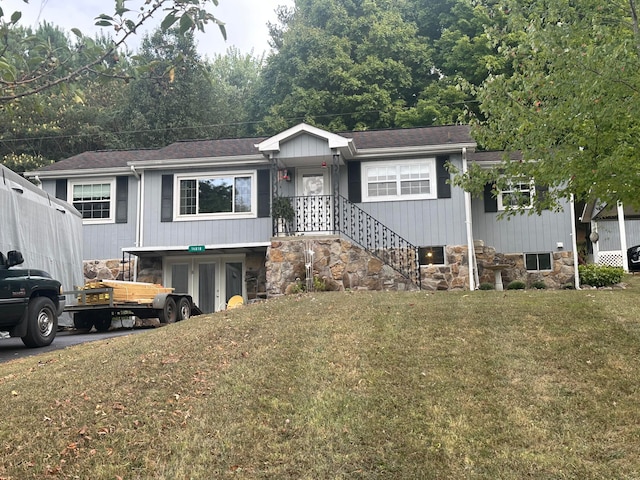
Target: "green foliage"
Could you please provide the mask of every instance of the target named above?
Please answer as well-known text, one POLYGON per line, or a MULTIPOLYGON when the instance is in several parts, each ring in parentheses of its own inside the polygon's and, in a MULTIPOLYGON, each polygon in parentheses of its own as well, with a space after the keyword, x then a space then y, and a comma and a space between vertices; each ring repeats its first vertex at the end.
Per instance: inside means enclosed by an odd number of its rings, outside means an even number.
POLYGON ((508 290, 524 290, 526 286, 524 282, 517 280, 509 283, 506 288, 508 290))
MULTIPOLYGON (((629 205, 640 207, 640 162, 636 159, 640 146, 640 118, 635 110, 640 100, 640 41, 637 18, 633 12, 635 1, 613 0, 605 3, 586 0, 549 2, 545 0, 525 2, 501 0, 492 11, 508 12, 505 26, 493 24, 487 30, 495 48, 499 50, 504 68, 494 71, 478 91, 481 113, 474 126, 474 137, 486 148, 522 152, 522 159, 505 161, 486 174, 495 178, 502 174, 509 178, 528 177, 550 187, 546 200, 552 206, 574 195, 579 199, 598 198, 613 205, 619 200, 629 205)), ((479 182, 467 181, 469 190, 480 191, 479 182)))
POLYGON ((22 153, 18 155, 14 154, 7 155, 1 160, 3 165, 17 173, 23 173, 26 171, 32 171, 52 163, 51 161, 47 160, 40 155, 30 155, 22 153))
POLYGON ((580 280, 580 284, 596 287, 601 287, 613 285, 619 283, 622 279, 624 275, 624 270, 619 267, 614 267, 602 265, 589 264, 587 265, 579 265, 578 268, 580 280))
POLYGON ((544 282, 544 281, 539 280, 531 283, 531 288, 538 289, 546 289, 547 287, 547 286, 544 282))
POLYGON ((272 205, 272 217, 276 218, 280 218, 285 220, 289 222, 293 221, 295 217, 295 212, 291 202, 291 198, 278 196, 273 198, 272 205))
POLYGON ((479 285, 479 290, 494 290, 495 288, 494 283, 484 282, 479 285))

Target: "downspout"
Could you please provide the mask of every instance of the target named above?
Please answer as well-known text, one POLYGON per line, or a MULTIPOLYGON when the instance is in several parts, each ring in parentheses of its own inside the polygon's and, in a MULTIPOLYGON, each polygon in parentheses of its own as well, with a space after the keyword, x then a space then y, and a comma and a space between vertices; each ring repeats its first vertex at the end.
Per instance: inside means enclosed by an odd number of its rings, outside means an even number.
POLYGON ((574 285, 577 290, 581 290, 580 286, 578 264, 577 234, 576 226, 575 203, 575 199, 573 194, 571 194, 570 201, 570 207, 572 246, 573 251, 574 273, 574 285))
MULTIPOLYGON (((133 165, 130 165, 131 170, 138 181, 137 192, 138 194, 136 210, 136 233, 135 244, 138 248, 142 246, 143 232, 143 211, 142 204, 144 183, 143 180, 143 176, 144 172, 138 173, 133 165)), ((138 257, 136 254, 133 272, 133 281, 137 281, 138 263, 138 257)))
MULTIPOLYGON (((472 229, 471 206, 471 193, 465 190, 464 192, 465 218, 467 241, 468 253, 469 275, 469 287, 470 291, 475 290, 476 276, 474 243, 472 229)), ((467 150, 464 146, 462 150, 463 173, 466 174, 468 170, 467 157, 467 150)))
POLYGON ((624 209, 622 202, 618 202, 617 207, 619 230, 622 259, 622 265, 625 272, 628 273, 629 271, 627 252, 627 248, 626 231, 624 209))

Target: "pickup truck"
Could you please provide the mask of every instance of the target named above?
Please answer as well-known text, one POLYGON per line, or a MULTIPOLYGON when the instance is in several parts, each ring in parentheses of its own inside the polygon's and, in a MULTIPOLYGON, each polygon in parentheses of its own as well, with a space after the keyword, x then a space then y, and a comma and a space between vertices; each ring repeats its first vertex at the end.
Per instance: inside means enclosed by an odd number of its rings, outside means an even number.
POLYGON ((27 347, 42 347, 51 344, 56 335, 58 327, 58 317, 63 311, 65 304, 65 299, 60 282, 54 279, 45 271, 33 269, 17 269, 11 268, 24 262, 23 255, 18 250, 8 251, 6 258, 0 251, 0 331, 8 331, 11 337, 20 337, 27 347))

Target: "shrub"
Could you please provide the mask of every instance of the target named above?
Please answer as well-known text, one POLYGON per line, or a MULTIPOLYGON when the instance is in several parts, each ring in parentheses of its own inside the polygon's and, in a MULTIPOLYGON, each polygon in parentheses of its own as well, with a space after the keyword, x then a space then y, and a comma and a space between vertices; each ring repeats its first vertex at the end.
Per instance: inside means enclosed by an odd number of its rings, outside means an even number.
POLYGON ((546 289, 547 287, 545 283, 543 281, 539 280, 537 281, 536 281, 531 284, 531 288, 538 289, 546 289))
POLYGON ((601 287, 613 285, 619 283, 622 279, 624 275, 624 270, 619 267, 603 266, 605 265, 588 264, 590 265, 579 265, 578 269, 581 284, 589 285, 595 287, 601 287))
POLYGON ((525 289, 525 283, 521 281, 516 280, 511 282, 507 285, 507 290, 521 290, 525 289))
POLYGON ((495 287, 492 283, 484 282, 479 285, 479 290, 494 290, 495 288, 495 287))

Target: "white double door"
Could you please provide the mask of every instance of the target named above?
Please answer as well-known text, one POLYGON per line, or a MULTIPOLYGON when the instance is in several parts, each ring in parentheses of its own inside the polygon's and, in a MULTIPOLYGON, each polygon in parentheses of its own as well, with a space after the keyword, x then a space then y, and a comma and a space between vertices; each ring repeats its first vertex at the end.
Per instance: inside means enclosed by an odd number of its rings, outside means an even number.
POLYGON ((164 273, 164 285, 173 288, 176 293, 187 293, 192 295, 194 302, 203 313, 210 313, 225 309, 229 299, 237 294, 246 299, 244 275, 244 256, 197 256, 196 257, 172 258, 165 260, 164 273))
POLYGON ((333 207, 331 199, 331 193, 330 174, 328 168, 298 168, 296 171, 296 187, 298 199, 296 205, 296 231, 300 233, 321 233, 333 230, 333 207))

